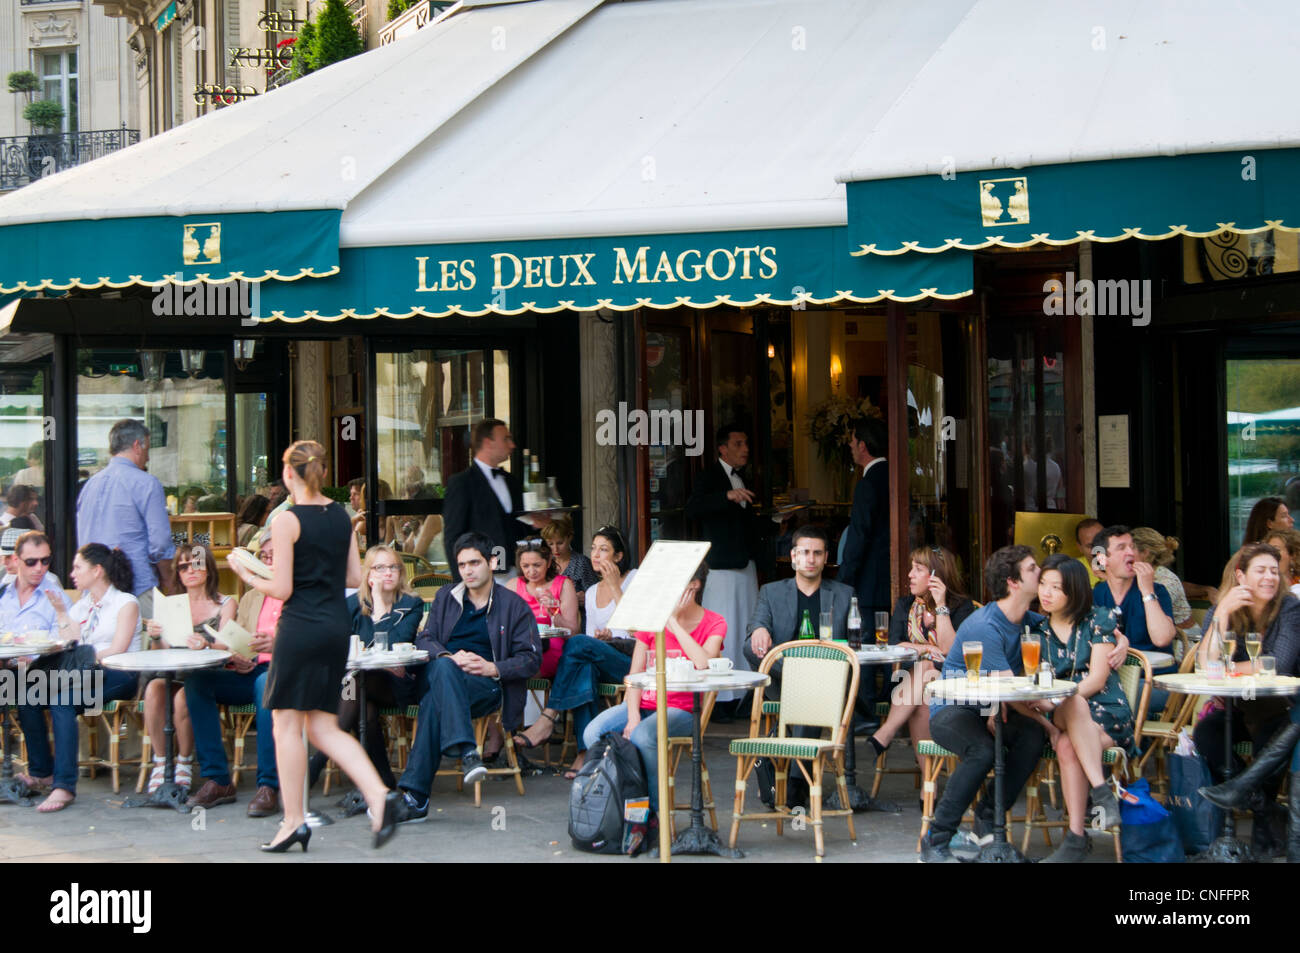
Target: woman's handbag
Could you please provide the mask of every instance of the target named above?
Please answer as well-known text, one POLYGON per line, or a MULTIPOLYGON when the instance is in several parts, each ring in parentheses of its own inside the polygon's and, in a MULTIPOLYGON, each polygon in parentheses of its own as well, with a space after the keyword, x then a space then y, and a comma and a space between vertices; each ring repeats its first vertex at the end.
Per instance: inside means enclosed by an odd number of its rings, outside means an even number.
POLYGON ((1199 795, 1198 789, 1215 784, 1208 766, 1199 753, 1184 754, 1171 753, 1165 758, 1169 775, 1169 799, 1175 824, 1185 853, 1189 855, 1199 854, 1207 849, 1222 829, 1224 818, 1223 810, 1199 795))
POLYGON ((1170 812, 1151 797, 1146 779, 1138 779, 1126 788, 1120 800, 1121 822, 1121 842, 1124 863, 1181 863, 1184 859, 1182 846, 1170 812))

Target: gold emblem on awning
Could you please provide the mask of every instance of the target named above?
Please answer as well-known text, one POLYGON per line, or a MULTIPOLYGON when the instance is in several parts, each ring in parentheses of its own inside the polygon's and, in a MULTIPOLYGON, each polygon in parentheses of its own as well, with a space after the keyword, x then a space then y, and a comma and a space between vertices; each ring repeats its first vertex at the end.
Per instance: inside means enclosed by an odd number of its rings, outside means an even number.
POLYGON ((988 226, 999 224, 1010 225, 1028 224, 1030 219, 1027 177, 980 180, 980 204, 982 224, 988 226))
POLYGON ((183 223, 183 260, 186 265, 209 264, 221 263, 221 224, 217 222, 207 222, 203 223, 183 223))

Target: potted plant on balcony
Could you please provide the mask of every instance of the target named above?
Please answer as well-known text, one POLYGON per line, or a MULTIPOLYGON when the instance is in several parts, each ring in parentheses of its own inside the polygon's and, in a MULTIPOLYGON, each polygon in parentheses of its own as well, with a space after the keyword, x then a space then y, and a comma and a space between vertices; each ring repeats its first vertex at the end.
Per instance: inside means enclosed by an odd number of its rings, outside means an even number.
POLYGON ((51 100, 39 100, 27 103, 21 115, 32 125, 33 131, 28 140, 28 156, 29 176, 34 179, 58 170, 60 155, 60 134, 49 131, 61 127, 65 114, 62 104, 51 100))

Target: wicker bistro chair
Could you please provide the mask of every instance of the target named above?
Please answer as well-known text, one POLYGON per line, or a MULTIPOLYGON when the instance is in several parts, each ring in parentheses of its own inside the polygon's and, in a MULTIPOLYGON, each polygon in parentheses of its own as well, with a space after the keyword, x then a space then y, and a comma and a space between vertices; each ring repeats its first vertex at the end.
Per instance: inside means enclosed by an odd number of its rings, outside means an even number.
MULTIPOLYGON (((808 781, 816 855, 819 860, 824 854, 822 779, 828 761, 834 771, 841 804, 850 804, 844 772, 844 745, 857 693, 859 670, 855 652, 833 642, 795 641, 776 646, 766 654, 758 671, 766 675, 777 660, 784 659, 781 688, 782 698, 776 738, 763 737, 759 732, 764 703, 761 692, 755 692, 749 738, 732 741, 729 752, 737 757, 736 787, 730 845, 736 847, 741 821, 775 819, 778 836, 783 833, 783 824, 792 814, 785 805, 785 785, 790 762, 794 762, 808 781), (744 809, 747 778, 759 758, 771 758, 776 766, 776 809, 772 812, 746 813, 744 809), (791 737, 787 730, 795 724, 830 729, 831 739, 791 737), (811 777, 805 762, 812 768, 811 777)), ((824 813, 846 817, 850 837, 857 841, 851 809, 847 807, 824 813)))
MULTIPOLYGON (((1046 745, 1038 767, 1026 787, 1026 807, 1022 851, 1027 851, 1033 830, 1041 829, 1046 846, 1051 847, 1050 828, 1068 828, 1067 819, 1048 820, 1039 796, 1039 787, 1057 761, 1055 750, 1046 745)), ((1142 653, 1130 648, 1118 673, 1121 685, 1134 716, 1134 736, 1139 737, 1145 719, 1151 691, 1151 672, 1149 663, 1142 653)), ((1113 780, 1122 783, 1130 779, 1131 772, 1127 754, 1122 748, 1112 746, 1103 750, 1103 766, 1109 766, 1113 780)), ((1106 830, 1114 836, 1114 846, 1117 863, 1122 861, 1120 827, 1117 823, 1106 830)))
MULTIPOLYGON (((1182 729, 1189 724, 1202 696, 1172 693, 1164 710, 1155 720, 1144 720, 1135 732, 1139 745, 1148 742, 1146 749, 1140 756, 1134 775, 1141 776, 1150 760, 1154 757, 1156 761, 1156 776, 1151 785, 1153 794, 1168 790, 1168 779, 1165 761, 1166 754, 1175 748, 1182 729)), ((1182 674, 1193 672, 1195 666, 1196 650, 1193 646, 1184 656, 1178 670, 1182 674)))

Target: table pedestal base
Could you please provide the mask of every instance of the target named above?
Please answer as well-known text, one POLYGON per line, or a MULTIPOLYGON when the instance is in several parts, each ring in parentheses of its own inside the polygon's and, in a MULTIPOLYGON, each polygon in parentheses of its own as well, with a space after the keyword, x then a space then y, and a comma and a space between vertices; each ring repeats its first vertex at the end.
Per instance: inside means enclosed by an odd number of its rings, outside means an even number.
POLYGON ((995 842, 982 847, 975 863, 1027 863, 1026 858, 1010 843, 1003 841, 995 842))
POLYGON ((330 816, 321 812, 309 810, 305 812, 304 819, 308 827, 314 829, 321 827, 333 825, 334 821, 330 816))
POLYGON ((33 802, 31 797, 32 791, 27 785, 16 779, 9 779, 0 784, 0 801, 4 801, 25 807, 30 807, 33 802))
POLYGON ((1203 855, 1196 859, 1201 862, 1212 863, 1253 863, 1257 860, 1250 845, 1234 837, 1222 836, 1215 840, 1203 855))
MULTIPOLYGON (((742 859, 745 855, 743 851, 726 846, 715 831, 705 826, 691 826, 677 835, 670 848, 672 855, 714 855, 729 859, 742 859)), ((658 857, 657 847, 651 850, 651 857, 658 857)))
POLYGON ((125 801, 123 806, 129 808, 153 807, 171 809, 175 810, 180 813, 190 813, 192 808, 186 803, 189 789, 174 782, 166 782, 150 795, 129 797, 125 801))

